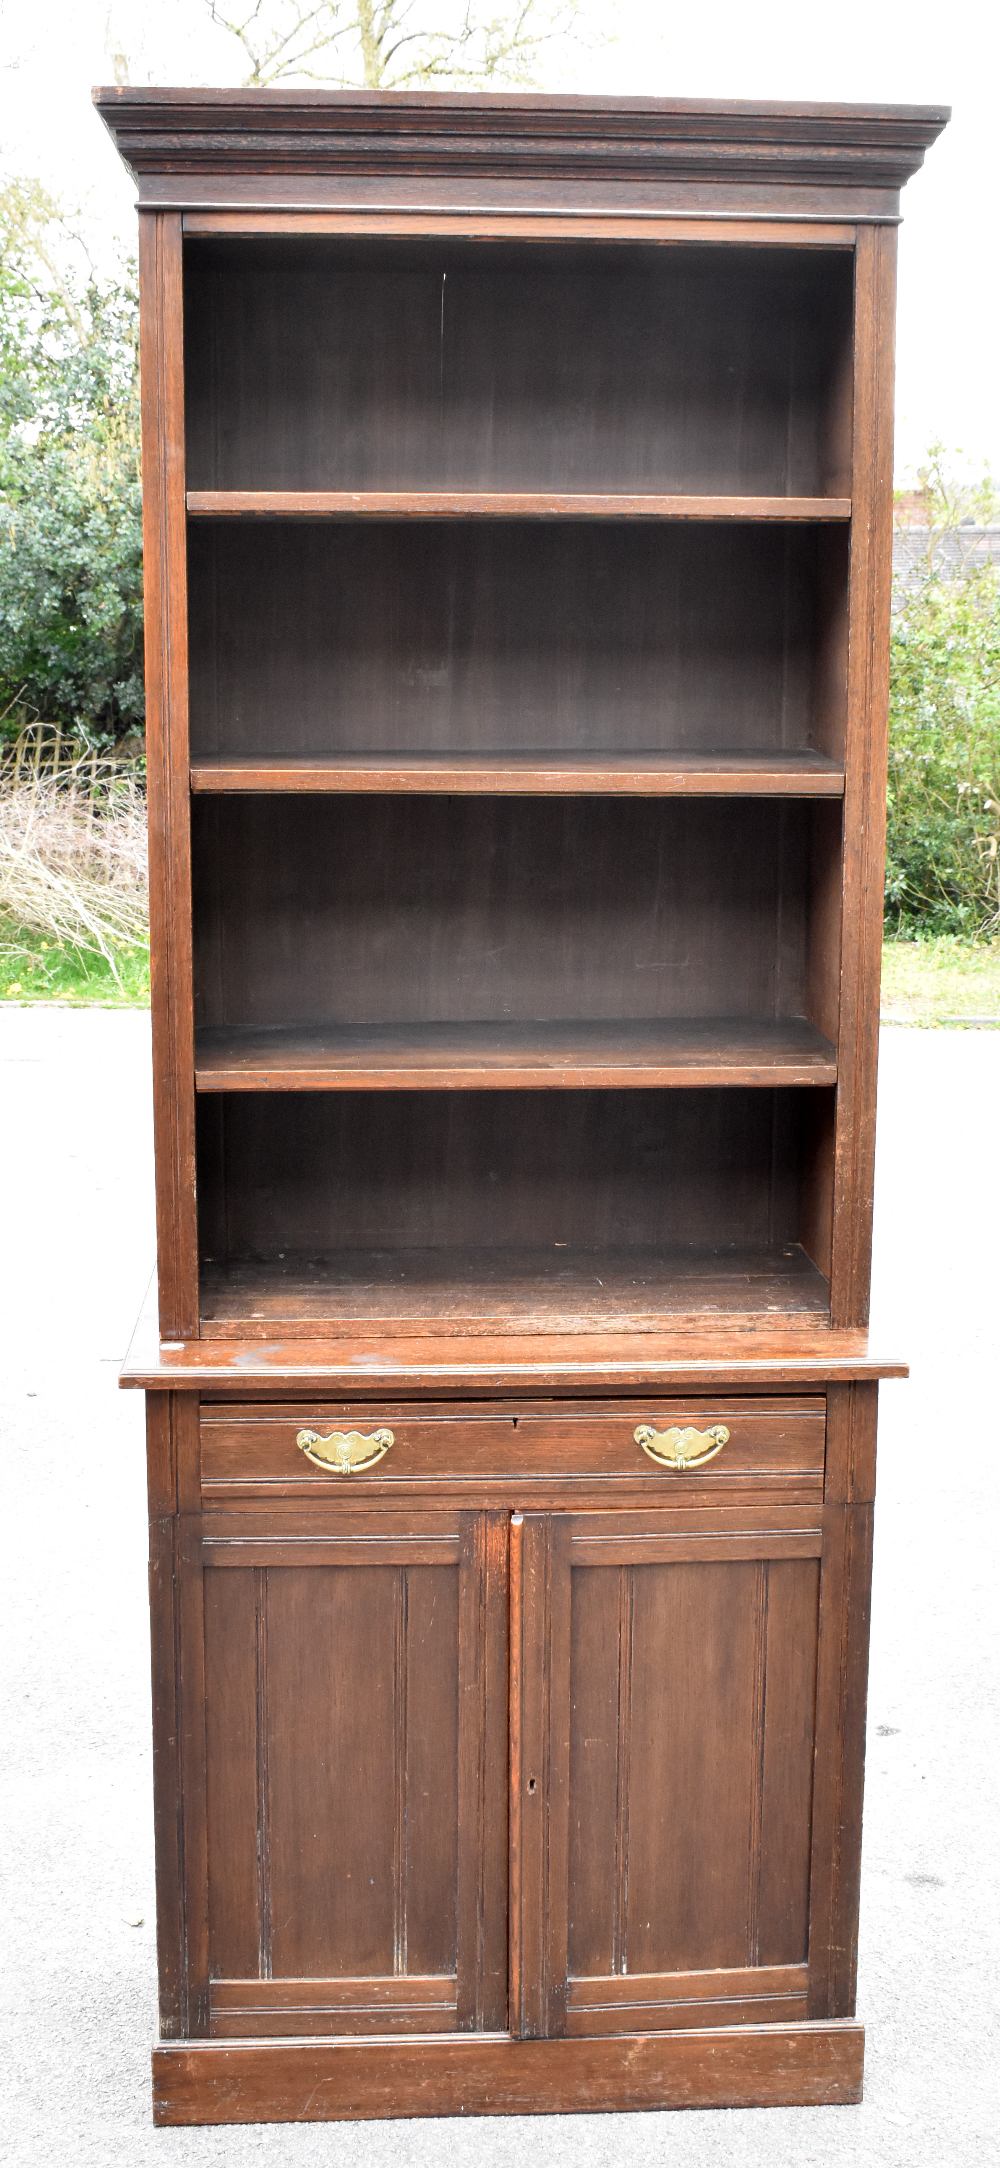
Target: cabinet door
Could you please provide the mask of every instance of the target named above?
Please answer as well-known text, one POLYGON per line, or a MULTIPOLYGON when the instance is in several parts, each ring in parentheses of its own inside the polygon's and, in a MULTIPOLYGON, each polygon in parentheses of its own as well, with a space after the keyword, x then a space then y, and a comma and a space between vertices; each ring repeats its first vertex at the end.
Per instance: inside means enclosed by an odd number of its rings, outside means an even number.
POLYGON ((806 2013, 811 1811, 816 1697, 820 1532, 794 1525, 800 1513, 733 1508, 693 1513, 531 1516, 515 1521, 513 1554, 512 2025, 523 2034, 589 2034, 803 2017, 806 2013))
POLYGON ((273 1514, 258 1534, 251 1515, 204 1547, 204 1606, 209 1984, 209 2031, 217 2035, 420 2032, 502 2028, 506 2022, 507 1517, 485 1513, 411 1514, 356 1510, 346 1505, 284 1535, 273 1514))

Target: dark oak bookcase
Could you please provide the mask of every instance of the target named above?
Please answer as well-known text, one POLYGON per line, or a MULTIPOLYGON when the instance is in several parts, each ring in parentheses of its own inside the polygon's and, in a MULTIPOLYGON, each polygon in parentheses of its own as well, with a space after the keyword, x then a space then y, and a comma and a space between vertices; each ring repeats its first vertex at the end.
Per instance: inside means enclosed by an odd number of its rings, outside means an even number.
POLYGON ((863 2040, 853 2012, 876 1381, 895 1370, 867 1346, 882 838, 891 465, 892 278, 899 189, 946 118, 933 110, 130 90, 97 99, 140 188, 159 1319, 125 1371, 148 1392, 162 2037, 154 2059, 156 2115, 167 2121, 857 2098, 863 2040))

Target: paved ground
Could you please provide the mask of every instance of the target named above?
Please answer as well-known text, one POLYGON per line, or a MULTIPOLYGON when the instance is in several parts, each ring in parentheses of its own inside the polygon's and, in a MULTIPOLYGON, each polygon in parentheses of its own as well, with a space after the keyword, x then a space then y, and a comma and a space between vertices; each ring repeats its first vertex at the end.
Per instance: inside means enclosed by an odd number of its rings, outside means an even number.
POLYGON ((12 2165, 71 2162, 75 2168, 266 2161, 379 2168, 392 2162, 519 2165, 530 2145, 533 2168, 662 2162, 670 2168, 847 2168, 987 2168, 1000 2132, 997 1646, 1000 1471, 1000 1033, 885 1033, 876 1279, 883 1339, 912 1357, 913 1382, 883 1392, 860 2005, 869 2027, 868 2096, 860 2109, 153 2133, 148 2120, 148 2052, 154 2015, 141 1403, 114 1386, 151 1250, 147 1022, 141 1014, 0 1010, 4 1351, 0 1382, 4 1530, 2 1595, 3 1990, 0 2152, 12 2165))

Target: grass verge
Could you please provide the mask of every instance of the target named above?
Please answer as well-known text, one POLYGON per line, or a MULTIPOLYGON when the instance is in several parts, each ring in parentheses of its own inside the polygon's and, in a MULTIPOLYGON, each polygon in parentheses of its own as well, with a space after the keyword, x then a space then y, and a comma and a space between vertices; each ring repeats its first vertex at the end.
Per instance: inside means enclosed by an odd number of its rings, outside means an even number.
POLYGON ((103 954, 39 935, 8 919, 0 919, 0 999, 16 1004, 56 1003, 69 1006, 136 1007, 149 1003, 149 962, 147 949, 129 944, 115 944, 111 950, 119 978, 103 954))
POLYGON ((973 944, 949 935, 914 941, 887 939, 883 950, 881 1011, 883 1022, 917 1026, 1000 1027, 1000 942, 973 944))
MULTIPOLYGON (((949 936, 919 941, 886 940, 883 953, 881 1018, 886 1022, 919 1026, 1000 1026, 1000 944, 969 944, 949 936)), ((149 996, 149 963, 146 949, 120 944, 113 949, 119 980, 103 955, 42 937, 0 917, 0 998, 16 1004, 57 1003, 72 1006, 134 1007, 147 1004, 149 996)))

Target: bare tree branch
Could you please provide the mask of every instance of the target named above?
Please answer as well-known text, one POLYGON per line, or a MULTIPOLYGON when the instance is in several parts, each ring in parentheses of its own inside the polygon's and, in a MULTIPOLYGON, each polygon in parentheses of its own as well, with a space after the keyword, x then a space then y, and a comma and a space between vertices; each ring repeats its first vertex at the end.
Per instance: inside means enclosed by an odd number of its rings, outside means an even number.
POLYGON ((327 52, 337 41, 350 33, 349 10, 338 0, 293 0, 254 0, 239 13, 224 12, 222 0, 206 0, 211 22, 237 39, 250 63, 250 72, 245 79, 249 87, 265 87, 305 71, 304 64, 318 54, 327 52))
POLYGON ((498 80, 530 84, 544 49, 558 38, 579 34, 582 0, 519 0, 505 7, 499 0, 241 0, 203 0, 212 23, 237 40, 250 67, 245 82, 258 87, 298 78, 344 86, 401 89, 439 81, 456 86, 498 80))

